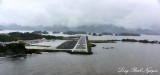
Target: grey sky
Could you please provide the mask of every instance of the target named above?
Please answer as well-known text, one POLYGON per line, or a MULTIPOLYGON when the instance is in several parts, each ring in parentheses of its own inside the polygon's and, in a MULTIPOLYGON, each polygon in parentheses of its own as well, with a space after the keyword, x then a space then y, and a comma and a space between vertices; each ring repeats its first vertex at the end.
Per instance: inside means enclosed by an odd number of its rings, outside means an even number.
POLYGON ((38 25, 46 25, 50 26, 55 25, 60 25, 75 26, 86 25, 99 24, 97 25, 104 24, 111 24, 128 28, 145 28, 156 27, 160 27, 160 4, 158 0, 1 0, 0 3, 0 24, 2 25, 11 24, 16 23, 14 24, 25 25, 31 25, 29 26, 38 25))

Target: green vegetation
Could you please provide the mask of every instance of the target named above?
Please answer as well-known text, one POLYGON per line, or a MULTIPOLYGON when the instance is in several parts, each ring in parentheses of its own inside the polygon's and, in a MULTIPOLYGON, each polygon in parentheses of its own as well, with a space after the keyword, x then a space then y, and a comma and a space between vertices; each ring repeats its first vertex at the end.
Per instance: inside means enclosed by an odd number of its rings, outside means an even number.
POLYGON ((27 49, 26 51, 24 44, 18 43, 11 43, 13 44, 8 44, 4 46, 1 45, 0 48, 0 53, 3 53, 7 55, 11 55, 22 54, 26 54, 27 53, 27 49))
POLYGON ((39 39, 43 38, 42 35, 40 35, 32 33, 27 32, 27 33, 13 32, 11 33, 9 33, 8 36, 16 38, 16 40, 28 40, 39 39))
POLYGON ((95 47, 96 45, 90 42, 89 41, 88 47, 95 47))
POLYGON ((140 36, 140 34, 132 33, 118 33, 120 34, 116 34, 116 36, 140 36))
POLYGON ((97 36, 97 34, 95 33, 92 34, 93 36, 97 36))
POLYGON ((51 33, 57 34, 61 32, 58 31, 54 31, 51 33))
POLYGON ((88 33, 88 35, 91 35, 91 33, 88 33))
POLYGON ((53 36, 49 35, 45 35, 41 37, 49 40, 54 39, 63 39, 63 37, 61 36, 53 36))
POLYGON ((92 36, 102 36, 102 34, 94 33, 92 33, 92 36))
POLYGON ((35 53, 38 54, 41 52, 38 50, 28 50, 26 49, 24 44, 22 43, 10 43, 12 44, 7 44, 3 46, 1 44, 0 47, 0 54, 7 55, 23 55, 35 53))
POLYGON ((102 35, 114 35, 112 33, 104 32, 103 31, 102 35))
POLYGON ((11 35, 0 34, 0 42, 6 42, 15 41, 19 39, 17 38, 9 36, 11 35))
POLYGON ((74 35, 77 34, 88 34, 86 32, 82 31, 69 31, 62 33, 65 34, 74 35))
POLYGON ((43 34, 50 34, 46 31, 36 31, 32 32, 32 33, 40 35, 43 34))
POLYGON ((42 34, 42 31, 36 31, 32 32, 32 33, 40 35, 42 34))
POLYGON ((22 40, 29 40, 40 39, 45 38, 49 40, 52 39, 60 39, 64 38, 60 36, 55 37, 57 36, 45 35, 41 35, 33 33, 25 32, 27 33, 13 32, 11 33, 9 33, 5 35, 4 34, 2 35, 1 33, 0 38, 0 42, 8 42, 22 40))
POLYGON ((102 34, 98 34, 98 36, 102 36, 102 34))
POLYGON ((159 41, 151 41, 145 40, 141 40, 129 39, 122 39, 122 42, 135 42, 146 43, 159 44, 159 41))
POLYGON ((50 34, 46 31, 43 31, 42 34, 50 34))
POLYGON ((122 42, 138 42, 138 40, 132 39, 122 39, 122 42))

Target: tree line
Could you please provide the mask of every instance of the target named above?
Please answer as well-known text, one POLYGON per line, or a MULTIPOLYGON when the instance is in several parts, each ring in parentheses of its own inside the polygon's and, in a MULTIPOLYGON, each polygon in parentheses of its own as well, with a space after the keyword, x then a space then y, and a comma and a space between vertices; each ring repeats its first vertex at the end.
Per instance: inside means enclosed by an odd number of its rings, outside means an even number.
POLYGON ((20 40, 29 40, 40 39, 44 38, 49 39, 62 39, 62 37, 61 36, 57 36, 45 35, 38 35, 40 34, 25 32, 27 33, 15 32, 10 32, 12 33, 4 34, 0 34, 0 42, 8 42, 20 40))

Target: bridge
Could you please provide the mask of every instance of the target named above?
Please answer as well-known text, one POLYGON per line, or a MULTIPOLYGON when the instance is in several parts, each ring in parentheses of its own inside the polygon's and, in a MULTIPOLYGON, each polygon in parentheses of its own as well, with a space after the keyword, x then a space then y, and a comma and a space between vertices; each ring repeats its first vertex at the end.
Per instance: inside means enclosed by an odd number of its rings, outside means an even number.
POLYGON ((87 36, 81 36, 80 38, 73 49, 72 48, 72 52, 88 52, 87 42, 86 37, 87 36))

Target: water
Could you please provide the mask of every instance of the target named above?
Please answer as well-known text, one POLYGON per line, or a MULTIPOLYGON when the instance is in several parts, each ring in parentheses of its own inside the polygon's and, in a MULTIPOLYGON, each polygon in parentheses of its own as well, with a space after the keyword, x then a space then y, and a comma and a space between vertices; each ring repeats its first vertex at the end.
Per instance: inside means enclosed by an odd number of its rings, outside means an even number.
POLYGON ((24 31, 22 30, 2 30, 1 32, 0 30, 0 34, 4 34, 12 32, 23 32, 21 33, 30 32, 34 32, 32 31, 31 31, 27 30, 29 31, 25 30, 24 31))
MULTIPOLYGON (((20 32, 25 33, 26 32, 30 32, 30 33, 34 31, 31 31, 27 30, 29 31, 25 30, 2 30, 1 32, 0 30, 0 34, 6 34, 12 32, 20 32)), ((69 36, 74 36, 76 35, 72 35, 64 34, 61 32, 57 34, 52 33, 52 31, 48 31, 49 34, 44 34, 42 35, 47 35, 60 36, 68 37, 69 36)))
MULTIPOLYGON (((132 67, 136 67, 139 69, 144 68, 142 69, 146 69, 152 67, 153 70, 157 70, 160 71, 160 59, 159 61, 160 55, 159 56, 160 50, 160 44, 145 44, 141 43, 123 42, 118 42, 116 43, 102 43, 96 44, 97 46, 93 48, 92 49, 92 50, 94 54, 92 55, 73 55, 63 52, 48 53, 38 54, 29 55, 25 57, 14 58, 8 57, 1 57, 0 60, 0 75, 160 75, 160 72, 151 73, 141 72, 135 73, 137 72, 130 72, 125 74, 124 72, 118 72, 120 67, 124 67, 127 69, 131 69, 132 67), (103 49, 103 47, 115 47, 112 49, 103 49)), ((159 40, 160 36, 147 35, 144 35, 140 36, 101 36, 103 37, 97 36, 89 36, 89 39, 94 40, 101 40, 122 39, 131 38, 138 39, 159 40)))
MULTIPOLYGON (((128 39, 126 38, 133 39, 142 40, 146 39, 151 41, 155 40, 160 41, 160 35, 143 35, 143 34, 140 36, 113 36, 109 35, 99 36, 95 36, 87 35, 90 40, 115 40, 128 39)), ((29 31, 23 30, 25 31, 21 30, 2 30, 4 31, 0 31, 0 34, 4 33, 15 32, 23 32, 21 33, 28 32, 32 32, 34 31, 29 31)), ((47 31, 50 33, 48 34, 43 34, 46 35, 60 36, 68 37, 69 36, 74 36, 76 35, 72 35, 64 34, 61 32, 57 34, 53 34, 52 31, 47 31)), ((78 34, 75 36, 79 36, 82 34, 78 34)))
POLYGON ((109 35, 99 36, 90 36, 89 34, 88 38, 91 40, 115 40, 128 39, 126 38, 131 39, 144 40, 145 39, 151 41, 155 40, 160 41, 160 35, 148 35, 134 36, 113 36, 109 35))
MULTIPOLYGON (((118 42, 116 43, 112 43, 96 44, 97 46, 93 48, 92 47, 94 55, 72 55, 64 52, 56 53, 46 53, 35 55, 29 55, 25 58, 11 58, 7 57, 3 58, 0 58, 0 75, 123 75, 126 73, 121 73, 117 72, 120 67, 125 67, 129 69, 132 67, 144 68, 145 69, 149 67, 154 67, 152 68, 160 71, 160 59, 159 61, 160 55, 159 56, 160 50, 160 45, 158 44, 150 44, 132 43, 128 43, 118 42), (114 47, 114 49, 104 49, 101 47, 114 47)), ((142 72, 138 73, 128 73, 125 75, 160 75, 160 72, 151 74, 141 73, 142 72)))

